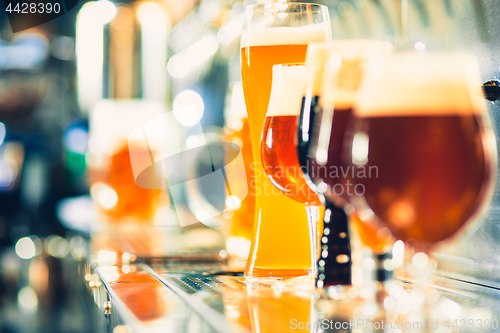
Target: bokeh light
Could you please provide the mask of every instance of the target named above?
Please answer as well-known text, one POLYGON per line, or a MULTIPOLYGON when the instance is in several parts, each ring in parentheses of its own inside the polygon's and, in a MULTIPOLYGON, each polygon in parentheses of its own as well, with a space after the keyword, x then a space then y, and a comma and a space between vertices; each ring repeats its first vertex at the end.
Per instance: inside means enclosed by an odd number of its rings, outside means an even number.
POLYGON ((192 90, 185 90, 177 95, 173 103, 174 112, 174 116, 179 123, 187 127, 190 127, 198 124, 202 117, 204 112, 204 103, 202 97, 196 92, 192 90))
POLYGON ((45 241, 44 246, 47 253, 56 258, 62 258, 66 257, 69 253, 69 245, 67 241, 62 237, 55 235, 50 235, 45 241))
POLYGON ((19 306, 25 309, 26 310, 31 311, 36 309, 38 305, 38 298, 35 291, 30 287, 26 286, 19 291, 18 296, 18 300, 19 306))
POLYGON ((19 239, 15 246, 15 249, 16 253, 20 258, 25 259, 29 259, 33 258, 36 254, 36 248, 34 243, 32 239, 28 237, 24 237, 20 239, 19 239))

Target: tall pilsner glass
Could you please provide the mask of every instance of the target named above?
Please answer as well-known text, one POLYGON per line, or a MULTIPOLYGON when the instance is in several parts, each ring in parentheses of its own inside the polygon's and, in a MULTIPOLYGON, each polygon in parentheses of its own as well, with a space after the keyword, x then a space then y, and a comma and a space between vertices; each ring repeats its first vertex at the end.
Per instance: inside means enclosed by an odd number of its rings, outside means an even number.
POLYGON ((328 11, 325 6, 314 4, 293 3, 255 4, 247 8, 245 26, 241 41, 241 57, 242 79, 252 139, 254 181, 249 186, 255 186, 256 202, 256 217, 251 249, 245 273, 245 277, 290 277, 308 274, 314 264, 311 260, 311 247, 306 213, 304 209, 304 205, 289 198, 275 187, 266 176, 263 169, 260 154, 260 142, 271 91, 272 75, 272 66, 279 64, 296 64, 305 62, 307 46, 310 42, 331 41, 331 33, 328 11))

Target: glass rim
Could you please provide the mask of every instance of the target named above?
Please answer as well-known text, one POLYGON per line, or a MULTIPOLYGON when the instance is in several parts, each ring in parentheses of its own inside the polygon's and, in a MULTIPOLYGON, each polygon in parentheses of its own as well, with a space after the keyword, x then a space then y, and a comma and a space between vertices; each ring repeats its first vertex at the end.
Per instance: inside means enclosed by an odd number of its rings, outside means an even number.
MULTIPOLYGON (((324 5, 315 3, 305 2, 287 2, 283 3, 277 2, 259 2, 254 4, 246 6, 246 12, 262 12, 267 11, 274 8, 276 12, 285 12, 285 9, 289 9, 290 6, 295 7, 307 5, 307 6, 316 7, 315 9, 311 10, 311 12, 316 13, 323 12, 329 8, 324 5), (280 11, 280 6, 288 6, 280 11), (267 7, 265 6, 271 5, 271 7, 267 7)), ((288 14, 298 14, 301 12, 292 12, 288 14)))
POLYGON ((435 115, 452 114, 444 111, 452 110, 461 114, 484 115, 488 110, 480 89, 481 82, 479 65, 475 56, 471 53, 451 51, 442 51, 422 53, 413 51, 406 51, 397 53, 385 58, 381 66, 375 66, 367 70, 360 96, 357 101, 356 116, 362 118, 367 116, 408 115, 435 115), (399 97, 396 100, 382 97, 389 91, 399 97), (388 112, 398 108, 407 109, 407 112, 388 112), (449 96, 451 91, 455 92, 452 98, 438 97, 442 95, 449 96), (430 95, 437 96, 435 100, 421 97, 430 95))

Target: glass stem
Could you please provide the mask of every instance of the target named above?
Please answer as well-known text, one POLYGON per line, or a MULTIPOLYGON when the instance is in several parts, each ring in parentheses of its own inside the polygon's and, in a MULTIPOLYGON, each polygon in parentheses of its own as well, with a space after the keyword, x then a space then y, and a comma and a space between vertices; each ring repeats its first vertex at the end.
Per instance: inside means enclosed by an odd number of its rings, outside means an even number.
POLYGON ((306 205, 306 210, 309 227, 310 238, 311 248, 311 273, 315 275, 317 272, 317 256, 318 228, 318 224, 320 216, 320 207, 313 205, 306 205))

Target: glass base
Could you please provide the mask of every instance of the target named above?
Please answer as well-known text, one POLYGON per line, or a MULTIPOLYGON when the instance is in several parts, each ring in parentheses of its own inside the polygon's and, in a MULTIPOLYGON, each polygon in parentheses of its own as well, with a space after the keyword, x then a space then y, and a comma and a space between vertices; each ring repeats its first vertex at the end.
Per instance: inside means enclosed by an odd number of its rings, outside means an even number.
POLYGON ((247 268, 245 271, 245 277, 247 280, 255 278, 257 279, 268 278, 273 280, 293 278, 303 276, 308 276, 314 273, 312 271, 310 268, 304 269, 282 269, 264 268, 260 268, 254 267, 250 272, 247 268))

